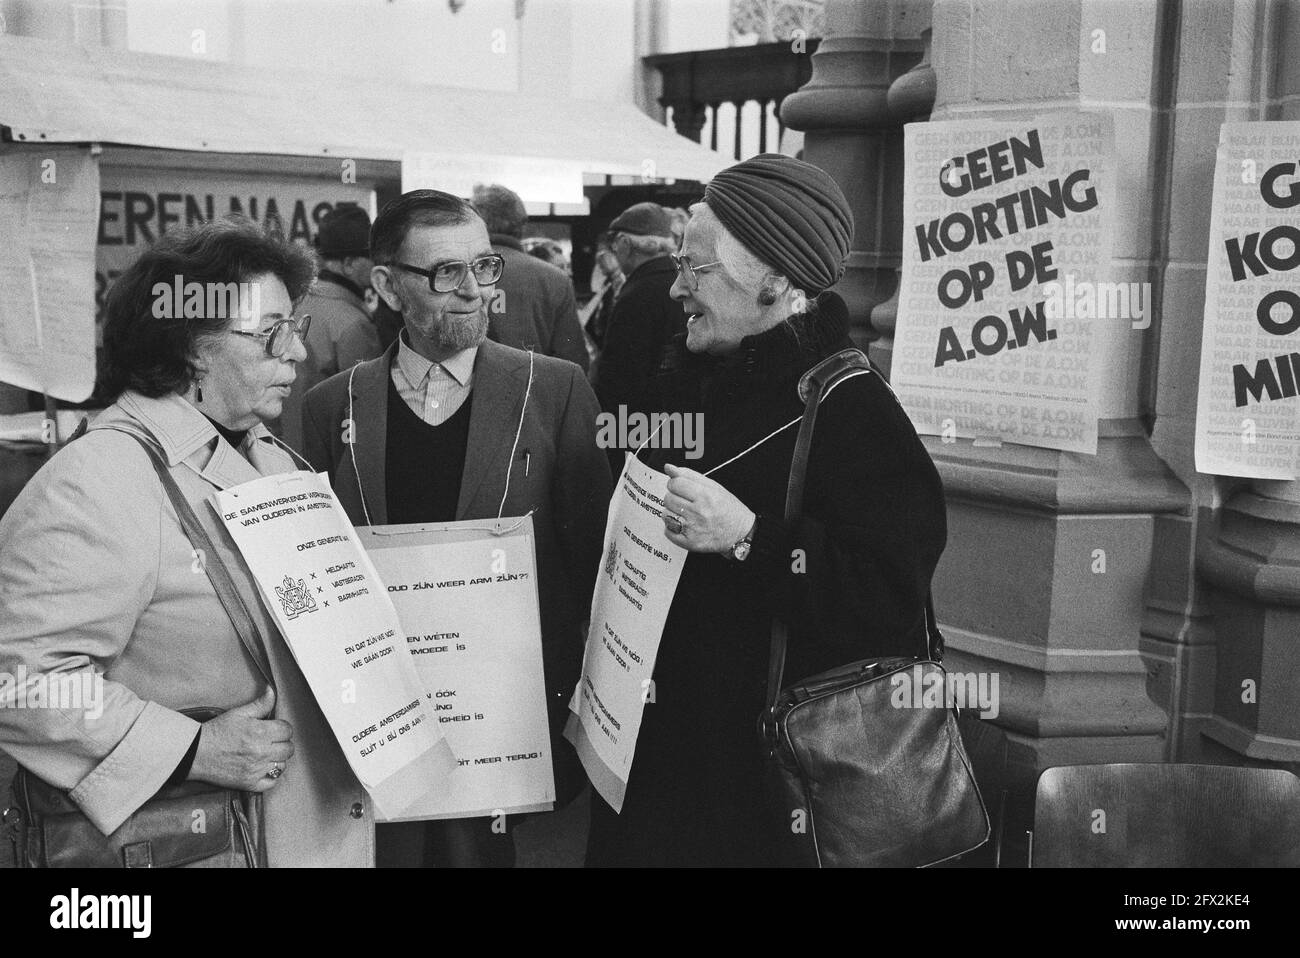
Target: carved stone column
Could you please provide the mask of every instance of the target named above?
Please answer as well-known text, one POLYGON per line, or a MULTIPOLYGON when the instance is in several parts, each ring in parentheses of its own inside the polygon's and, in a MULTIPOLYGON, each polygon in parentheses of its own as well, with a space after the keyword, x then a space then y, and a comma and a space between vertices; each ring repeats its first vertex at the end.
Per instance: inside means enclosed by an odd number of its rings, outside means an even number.
POLYGON ((919 33, 929 25, 929 0, 829 0, 826 7, 826 35, 812 59, 813 74, 808 83, 785 99, 780 110, 783 125, 805 133, 804 159, 829 171, 844 191, 854 212, 856 228, 846 276, 836 288, 848 304, 854 338, 861 346, 880 339, 882 331, 872 326, 872 309, 889 299, 897 287, 897 268, 901 261, 902 215, 902 126, 887 106, 890 84, 920 61, 923 48, 919 33))
MULTIPOLYGON (((1185 702, 1180 702, 1180 760, 1252 765, 1282 765, 1300 773, 1300 695, 1295 686, 1300 669, 1300 483, 1213 477, 1194 473, 1190 483, 1197 497, 1196 578, 1189 604, 1207 624, 1189 630, 1193 639, 1182 653, 1185 702)), ((1182 34, 1186 41, 1179 65, 1178 104, 1181 148, 1175 168, 1180 195, 1199 197, 1171 227, 1171 256, 1189 261, 1181 282, 1187 292, 1176 302, 1183 314, 1199 324, 1204 306, 1204 271, 1215 153, 1221 122, 1300 119, 1300 15, 1293 4, 1270 1, 1256 5, 1183 4, 1182 34)), ((1198 339, 1176 340, 1167 332, 1161 343, 1156 448, 1169 448, 1171 461, 1190 459, 1194 439, 1196 391, 1181 384, 1195 384, 1199 365, 1198 339)))
MULTIPOLYGON (((892 83, 887 94, 887 105, 890 115, 901 125, 928 117, 935 100, 936 79, 931 58, 932 29, 927 29, 921 32, 924 46, 922 60, 892 83)), ((871 358, 888 376, 892 368, 892 351, 898 312, 901 286, 901 268, 895 270, 896 275, 894 291, 890 298, 873 309, 871 315, 871 327, 879 333, 879 338, 871 346, 871 358)))

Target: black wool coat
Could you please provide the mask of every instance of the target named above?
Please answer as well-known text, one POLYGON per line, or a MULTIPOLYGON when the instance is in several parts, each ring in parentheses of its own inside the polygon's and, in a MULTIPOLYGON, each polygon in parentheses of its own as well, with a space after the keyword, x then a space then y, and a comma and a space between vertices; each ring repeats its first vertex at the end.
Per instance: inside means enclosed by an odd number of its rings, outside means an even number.
MULTIPOLYGON (((688 556, 666 624, 654 670, 653 702, 647 703, 621 815, 594 794, 588 862, 594 865, 759 865, 771 861, 766 836, 772 827, 762 799, 762 759, 755 724, 764 702, 772 616, 780 616, 790 628, 786 683, 872 655, 921 654, 925 644, 924 603, 947 535, 944 496, 938 472, 903 410, 877 373, 842 382, 824 400, 816 423, 805 490, 803 519, 788 525, 783 517, 787 480, 798 428, 797 423, 711 475, 759 515, 751 555, 742 563, 713 553, 688 556)), ((660 468, 667 461, 706 473, 803 414, 796 386, 803 371, 849 345, 846 309, 837 295, 825 293, 812 311, 743 341, 738 351, 720 360, 686 353, 682 337, 667 358, 659 382, 674 411, 703 414, 704 456, 688 461, 681 450, 642 451, 650 464, 660 468)))
POLYGON ((670 297, 669 292, 676 277, 676 269, 667 255, 645 261, 631 272, 614 300, 604 335, 604 342, 591 376, 592 384, 603 410, 617 415, 619 405, 625 405, 629 413, 640 412, 647 413, 661 408, 656 386, 656 374, 667 346, 679 335, 684 334, 686 317, 681 305, 670 297))

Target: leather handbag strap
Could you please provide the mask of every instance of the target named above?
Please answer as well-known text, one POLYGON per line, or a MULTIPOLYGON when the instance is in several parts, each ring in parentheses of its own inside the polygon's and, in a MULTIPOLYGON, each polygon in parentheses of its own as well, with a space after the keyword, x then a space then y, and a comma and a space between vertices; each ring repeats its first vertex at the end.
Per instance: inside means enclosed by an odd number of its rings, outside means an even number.
MULTIPOLYGON (((799 394, 805 401, 805 407, 796 442, 788 481, 784 517, 787 525, 793 525, 802 515, 804 490, 814 428, 820 403, 834 386, 845 379, 863 372, 876 373, 865 354, 854 347, 830 356, 805 373, 799 383, 799 394)), ((775 708, 781 691, 788 644, 788 627, 778 615, 772 621, 767 693, 767 709, 769 713, 775 708)), ((926 632, 926 647, 923 657, 941 657, 943 641, 936 624, 931 598, 927 593, 925 612, 926 632)))
POLYGON ((107 424, 93 428, 115 430, 135 437, 145 449, 174 508, 183 530, 193 547, 199 551, 202 565, 239 638, 263 677, 271 687, 275 687, 269 660, 261 633, 243 598, 209 536, 171 474, 170 470, 157 444, 143 432, 116 424, 107 424))

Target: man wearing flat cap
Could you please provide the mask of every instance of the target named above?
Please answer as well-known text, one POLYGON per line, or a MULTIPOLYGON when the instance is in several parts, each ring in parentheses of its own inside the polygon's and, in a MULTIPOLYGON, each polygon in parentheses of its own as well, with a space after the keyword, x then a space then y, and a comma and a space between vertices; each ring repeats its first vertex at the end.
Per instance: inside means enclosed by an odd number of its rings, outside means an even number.
POLYGON ((754 727, 764 704, 772 620, 784 621, 789 634, 786 684, 835 667, 877 656, 915 654, 925 647, 925 599, 946 538, 944 498, 938 473, 905 413, 879 374, 867 371, 842 382, 822 401, 809 455, 802 518, 787 522, 783 508, 803 403, 797 387, 806 370, 851 345, 845 303, 831 289, 843 274, 854 230, 849 206, 835 180, 814 165, 767 153, 724 170, 713 179, 686 226, 671 293, 687 318, 686 334, 669 353, 658 385, 668 410, 702 414, 704 437, 702 458, 686 461, 682 450, 645 450, 644 459, 670 476, 664 503, 664 537, 688 551, 654 662, 654 697, 646 704, 621 814, 593 794, 587 861, 592 865, 748 866, 780 863, 778 835, 789 835, 790 821, 776 822, 764 806, 763 755, 754 727))
MULTIPOLYGON (((626 279, 616 296, 606 325, 602 350, 593 368, 591 380, 603 410, 617 417, 624 406, 627 414, 656 412, 660 407, 653 382, 666 346, 685 329, 685 316, 668 293, 676 276, 670 255, 676 250, 672 216, 663 206, 645 201, 631 206, 612 221, 608 233, 610 246, 626 279)), ((616 472, 622 469, 623 449, 610 449, 611 461, 616 472)))
POLYGON ((303 398, 309 389, 338 372, 378 356, 382 351, 379 334, 364 306, 365 289, 370 286, 370 274, 373 264, 369 254, 370 217, 365 210, 355 206, 338 206, 322 218, 315 242, 322 263, 317 282, 299 307, 297 312, 313 317, 305 343, 307 358, 298 364, 296 378, 285 400, 280 420, 282 439, 297 451, 302 449, 303 436, 302 409, 303 398))

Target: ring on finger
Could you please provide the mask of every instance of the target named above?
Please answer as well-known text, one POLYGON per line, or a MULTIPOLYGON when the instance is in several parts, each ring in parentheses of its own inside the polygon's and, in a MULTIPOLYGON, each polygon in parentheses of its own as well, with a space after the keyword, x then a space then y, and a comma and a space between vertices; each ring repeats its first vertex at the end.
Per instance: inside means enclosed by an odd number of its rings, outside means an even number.
POLYGON ((664 520, 669 531, 679 535, 684 533, 686 526, 679 516, 672 515, 666 515, 664 520))
POLYGON ((273 779, 278 779, 284 770, 284 766, 277 762, 272 762, 266 777, 273 779))

